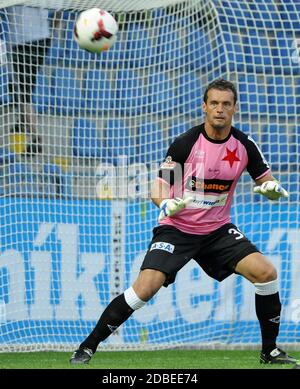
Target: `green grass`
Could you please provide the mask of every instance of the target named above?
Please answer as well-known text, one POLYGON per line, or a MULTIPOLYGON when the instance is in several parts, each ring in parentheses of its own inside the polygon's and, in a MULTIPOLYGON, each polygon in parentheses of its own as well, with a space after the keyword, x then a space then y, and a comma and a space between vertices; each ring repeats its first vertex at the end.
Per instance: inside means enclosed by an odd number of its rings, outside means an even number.
MULTIPOLYGON (((59 352, 14 353, 0 353, 0 369, 105 369, 210 369, 265 369, 276 368, 278 369, 291 368, 291 366, 261 365, 259 362, 259 351, 205 350, 162 350, 158 351, 136 351, 108 352, 104 351, 98 352, 94 355, 89 365, 73 366, 69 365, 69 360, 71 353, 59 352)), ((300 352, 291 352, 290 354, 300 359, 300 352)))

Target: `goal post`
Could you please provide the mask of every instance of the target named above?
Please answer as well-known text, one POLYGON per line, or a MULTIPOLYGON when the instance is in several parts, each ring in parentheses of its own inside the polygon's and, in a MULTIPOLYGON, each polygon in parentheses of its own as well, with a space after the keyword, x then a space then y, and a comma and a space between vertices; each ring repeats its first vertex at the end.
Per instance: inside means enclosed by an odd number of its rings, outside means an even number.
MULTIPOLYGON (((146 0, 98 1, 86 0, 26 1, 2 0, 0 8, 0 205, 1 231, 0 270, 0 351, 73 350, 90 332, 109 301, 131 285, 137 275, 159 215, 149 196, 152 181, 169 145, 175 137, 203 121, 202 96, 207 84, 220 76, 233 81, 237 86, 239 107, 234 124, 258 142, 276 177, 290 193, 289 199, 273 204, 252 193, 253 182, 244 174, 237 189, 232 210, 233 221, 278 268, 283 311, 279 343, 299 349, 300 312, 299 181, 299 138, 300 80, 299 5, 294 1, 256 0, 249 1, 175 0, 146 0), (92 7, 100 7, 112 13, 119 24, 118 40, 109 51, 96 55, 79 49, 73 37, 74 21, 79 12, 92 7)), ((175 283, 161 290, 144 308, 135 312, 99 349, 146 349, 180 347, 193 348, 260 348, 260 332, 255 313, 253 285, 236 274, 219 283, 210 278, 192 260, 178 273, 175 283)))

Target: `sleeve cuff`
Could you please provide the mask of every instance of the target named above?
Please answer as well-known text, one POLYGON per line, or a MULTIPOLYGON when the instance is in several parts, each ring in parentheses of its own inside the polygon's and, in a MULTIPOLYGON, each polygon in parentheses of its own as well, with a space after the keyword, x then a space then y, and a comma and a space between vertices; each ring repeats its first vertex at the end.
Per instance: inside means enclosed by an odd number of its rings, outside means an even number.
POLYGON ((258 180, 262 178, 269 173, 270 173, 271 169, 269 169, 263 173, 259 176, 254 179, 257 180, 258 180))

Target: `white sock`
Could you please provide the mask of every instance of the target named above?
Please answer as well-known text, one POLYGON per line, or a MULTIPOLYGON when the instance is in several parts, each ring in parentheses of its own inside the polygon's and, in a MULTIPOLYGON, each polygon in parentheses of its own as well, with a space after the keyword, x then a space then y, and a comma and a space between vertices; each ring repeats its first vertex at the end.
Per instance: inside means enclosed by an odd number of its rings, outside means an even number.
POLYGON ((124 297, 127 304, 134 310, 136 310, 142 307, 146 304, 146 302, 140 299, 137 295, 132 287, 131 287, 124 291, 124 297))
POLYGON ((254 283, 254 285, 256 288, 256 294, 264 296, 269 295, 271 295, 276 293, 279 291, 278 284, 278 280, 276 279, 274 280, 269 282, 263 283, 254 283))

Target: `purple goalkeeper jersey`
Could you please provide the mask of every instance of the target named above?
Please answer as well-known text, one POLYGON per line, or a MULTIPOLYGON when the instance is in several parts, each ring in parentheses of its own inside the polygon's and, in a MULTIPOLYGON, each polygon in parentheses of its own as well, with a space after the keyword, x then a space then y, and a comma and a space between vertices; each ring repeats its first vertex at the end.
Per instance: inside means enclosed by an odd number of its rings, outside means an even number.
POLYGON ((205 131, 204 124, 192 128, 177 138, 170 146, 167 152, 165 161, 161 164, 159 172, 159 179, 166 181, 171 185, 170 198, 177 197, 193 197, 193 201, 184 209, 171 217, 167 217, 159 224, 173 226, 186 233, 199 234, 207 234, 230 222, 230 209, 233 195, 237 182, 246 168, 254 181, 267 174, 270 169, 259 148, 251 137, 233 127, 225 140, 216 140, 209 138, 205 131))

